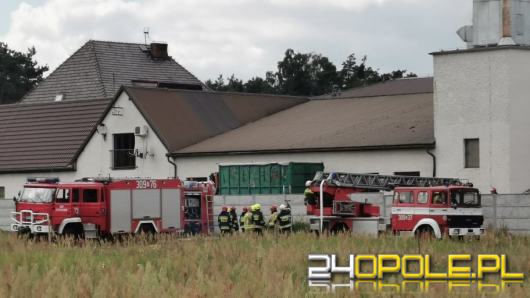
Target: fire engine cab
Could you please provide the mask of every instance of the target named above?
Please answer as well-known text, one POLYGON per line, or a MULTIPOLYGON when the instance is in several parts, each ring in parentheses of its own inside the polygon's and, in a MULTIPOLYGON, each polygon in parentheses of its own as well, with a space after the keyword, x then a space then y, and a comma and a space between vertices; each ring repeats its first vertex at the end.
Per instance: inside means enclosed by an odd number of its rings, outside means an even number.
MULTIPOLYGON (((16 199, 16 210, 12 214, 11 231, 35 234, 48 234, 71 235, 76 237, 95 238, 119 234, 154 233, 183 233, 187 222, 189 207, 185 205, 184 194, 189 192, 200 193, 196 205, 200 207, 207 212, 206 196, 211 193, 215 193, 215 187, 210 185, 194 185, 186 188, 179 179, 124 179, 102 178, 85 178, 74 182, 62 183, 58 179, 42 178, 29 179, 16 199)), ((205 213, 200 213, 200 223, 201 227, 197 232, 207 232, 209 227, 205 213)))
POLYGON ((433 237, 440 238, 444 236, 479 236, 484 233, 483 224, 484 220, 481 205, 481 197, 478 190, 458 179, 450 178, 440 178, 341 173, 317 173, 315 178, 308 187, 311 191, 306 196, 307 211, 312 231, 328 231, 332 232, 347 231, 371 234, 376 234, 389 230, 396 234, 427 235, 433 237), (364 196, 374 198, 368 194, 373 193, 382 200, 384 206, 383 194, 393 194, 390 216, 381 215, 379 206, 368 202, 369 199, 360 199, 364 196), (319 206, 323 206, 322 213, 319 206), (321 219, 324 224, 321 228, 321 219))

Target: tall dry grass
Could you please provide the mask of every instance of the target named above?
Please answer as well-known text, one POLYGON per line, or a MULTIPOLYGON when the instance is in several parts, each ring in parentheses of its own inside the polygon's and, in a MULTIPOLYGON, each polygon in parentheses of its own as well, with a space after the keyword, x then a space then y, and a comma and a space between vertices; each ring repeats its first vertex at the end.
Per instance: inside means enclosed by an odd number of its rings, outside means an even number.
MULTIPOLYGON (((349 254, 408 253, 430 254, 434 260, 435 269, 442 271, 446 268, 447 255, 453 253, 466 253, 474 255, 479 253, 508 254, 512 271, 524 272, 527 277, 530 273, 530 237, 519 237, 507 235, 489 235, 478 241, 454 241, 450 240, 419 242, 414 239, 395 237, 334 236, 317 238, 312 235, 301 233, 287 237, 270 235, 258 237, 244 235, 220 238, 198 238, 180 239, 161 235, 155 242, 137 238, 115 243, 101 243, 89 242, 81 244, 70 241, 61 241, 54 243, 30 241, 18 238, 14 235, 2 233, 0 237, 0 297, 316 297, 321 297, 324 293, 317 289, 309 289, 307 279, 307 254, 312 253, 334 253, 344 256, 349 254)), ((502 295, 517 297, 529 295, 529 287, 511 286, 502 295)), ((369 296, 372 294, 353 291, 337 291, 338 296, 369 296)), ((444 286, 431 291, 426 295, 435 297, 449 295, 444 286)), ((451 294, 452 296, 479 297, 481 293, 465 291, 451 294)))

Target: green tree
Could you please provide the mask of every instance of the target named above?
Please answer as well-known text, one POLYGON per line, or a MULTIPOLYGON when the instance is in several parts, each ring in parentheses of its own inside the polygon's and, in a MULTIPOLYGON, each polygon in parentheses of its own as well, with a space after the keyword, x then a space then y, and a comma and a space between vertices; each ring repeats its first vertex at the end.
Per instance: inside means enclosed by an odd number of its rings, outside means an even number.
POLYGON ((407 77, 416 77, 416 75, 400 69, 387 73, 381 73, 377 70, 367 65, 367 59, 365 55, 359 62, 354 54, 349 55, 342 65, 341 70, 337 70, 336 66, 326 57, 320 54, 296 52, 292 49, 288 49, 285 53, 283 60, 279 61, 275 72, 270 71, 266 73, 266 77, 253 77, 245 83, 233 75, 226 82, 221 74, 215 81, 208 80, 206 83, 212 90, 223 91, 277 94, 303 96, 315 96, 332 93, 336 91, 365 86, 379 82, 407 77))
POLYGON ((270 72, 267 72, 266 79, 259 77, 254 77, 250 79, 244 84, 245 92, 252 93, 276 94, 277 92, 275 85, 275 81, 276 82, 274 73, 270 72))
POLYGON ((7 44, 0 42, 0 104, 11 103, 16 102, 22 98, 27 92, 43 80, 43 74, 50 69, 46 66, 38 66, 38 63, 33 59, 36 52, 34 47, 29 48, 27 53, 23 53, 9 49, 7 44))

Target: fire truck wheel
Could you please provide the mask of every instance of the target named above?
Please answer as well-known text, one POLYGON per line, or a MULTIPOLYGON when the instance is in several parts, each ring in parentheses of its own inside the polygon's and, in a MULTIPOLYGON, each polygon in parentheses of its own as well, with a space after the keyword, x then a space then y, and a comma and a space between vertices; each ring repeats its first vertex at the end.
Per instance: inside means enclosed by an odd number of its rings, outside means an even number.
POLYGON ((344 223, 336 223, 331 230, 331 233, 336 235, 337 234, 341 233, 345 233, 349 231, 349 230, 348 226, 344 223))
POLYGON ((62 235, 66 237, 70 237, 76 240, 78 240, 82 238, 83 236, 83 230, 82 225, 73 224, 69 224, 67 225, 66 225, 63 231, 62 235))
POLYGON ((424 240, 434 239, 435 237, 435 235, 433 229, 429 226, 422 226, 418 228, 416 232, 416 237, 420 239, 426 239, 424 240))

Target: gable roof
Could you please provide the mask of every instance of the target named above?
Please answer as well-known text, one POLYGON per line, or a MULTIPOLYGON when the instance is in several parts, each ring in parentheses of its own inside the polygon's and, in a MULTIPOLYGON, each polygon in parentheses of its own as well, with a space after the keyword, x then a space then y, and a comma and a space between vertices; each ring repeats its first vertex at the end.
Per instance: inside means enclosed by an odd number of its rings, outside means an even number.
POLYGON ((75 170, 74 162, 82 145, 86 142, 89 135, 94 129, 110 100, 106 99, 95 100, 26 104, 18 104, 0 105, 0 118, 2 122, 0 129, 0 173, 39 171, 48 172, 52 171, 75 170))
POLYGON ((65 61, 42 82, 23 97, 22 102, 26 103, 35 102, 53 102, 57 94, 64 94, 64 100, 82 100, 108 98, 112 98, 122 85, 132 86, 132 80, 172 83, 197 86, 198 89, 202 89, 202 83, 193 75, 171 58, 167 59, 152 59, 150 54, 144 51, 146 45, 139 44, 90 40, 65 61))
POLYGON ((433 93, 387 96, 365 98, 345 99, 313 100, 202 142, 174 152, 173 156, 191 156, 236 154, 303 152, 338 151, 409 148, 432 148, 434 144, 433 105, 433 93))
POLYGON ((414 94, 433 93, 433 77, 426 77, 424 78, 409 78, 386 81, 367 86, 349 89, 350 90, 345 90, 335 95, 331 94, 315 97, 312 99, 322 99, 345 98, 360 98, 369 97, 388 96, 401 95, 414 94))
POLYGON ((124 89, 144 117, 170 152, 178 150, 239 127, 243 125, 306 102, 306 98, 286 96, 255 94, 214 92, 204 91, 192 91, 154 88, 126 87, 124 89))

